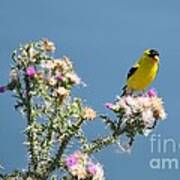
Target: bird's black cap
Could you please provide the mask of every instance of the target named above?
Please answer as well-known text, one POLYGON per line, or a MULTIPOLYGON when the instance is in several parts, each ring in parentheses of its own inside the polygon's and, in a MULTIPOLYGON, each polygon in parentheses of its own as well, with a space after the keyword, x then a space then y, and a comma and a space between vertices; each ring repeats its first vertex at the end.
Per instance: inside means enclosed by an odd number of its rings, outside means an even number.
POLYGON ((152 57, 159 56, 159 52, 158 51, 154 49, 150 49, 149 52, 149 57, 152 57))

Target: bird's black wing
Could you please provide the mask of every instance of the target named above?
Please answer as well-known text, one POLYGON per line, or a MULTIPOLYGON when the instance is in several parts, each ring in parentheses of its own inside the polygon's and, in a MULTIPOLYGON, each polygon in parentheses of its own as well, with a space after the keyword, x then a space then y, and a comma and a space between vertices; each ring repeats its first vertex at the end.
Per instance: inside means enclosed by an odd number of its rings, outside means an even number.
MULTIPOLYGON (((136 72, 139 67, 139 64, 138 63, 132 67, 129 71, 127 75, 127 80, 136 72)), ((126 85, 122 88, 123 94, 122 92, 121 97, 125 95, 126 95, 127 87, 127 85, 126 85)))
POLYGON ((129 71, 127 75, 127 79, 128 79, 136 72, 139 67, 139 65, 137 63, 136 65, 132 67, 129 71))

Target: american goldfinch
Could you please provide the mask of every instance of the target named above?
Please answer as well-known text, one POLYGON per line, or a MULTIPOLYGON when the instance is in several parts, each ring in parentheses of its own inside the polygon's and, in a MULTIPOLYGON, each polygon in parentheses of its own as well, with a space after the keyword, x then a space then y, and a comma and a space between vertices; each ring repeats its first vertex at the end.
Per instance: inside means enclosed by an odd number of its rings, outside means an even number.
POLYGON ((145 90, 153 81, 155 79, 158 72, 159 66, 159 60, 160 62, 159 56, 159 52, 156 50, 152 49, 148 49, 144 51, 144 52, 137 63, 130 69, 127 76, 127 80, 126 84, 123 89, 123 93, 122 96, 128 94, 128 92, 141 91, 145 90))

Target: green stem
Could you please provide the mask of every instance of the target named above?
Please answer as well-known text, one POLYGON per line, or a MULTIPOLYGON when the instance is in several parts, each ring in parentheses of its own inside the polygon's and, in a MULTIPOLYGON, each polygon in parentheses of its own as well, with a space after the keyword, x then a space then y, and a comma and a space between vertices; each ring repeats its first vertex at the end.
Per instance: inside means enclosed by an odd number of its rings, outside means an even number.
MULTIPOLYGON (((72 133, 67 134, 67 136, 64 136, 64 137, 61 142, 61 144, 58 150, 57 154, 56 154, 54 159, 49 166, 49 167, 45 176, 47 179, 49 175, 58 167, 59 167, 59 161, 61 160, 62 156, 64 153, 64 151, 72 138, 77 132, 78 131, 80 127, 83 122, 83 119, 79 119, 75 125, 73 125, 73 130, 72 133)), ((72 127, 68 127, 71 128, 72 128, 72 127)))
MULTIPOLYGON (((29 144, 29 150, 28 150, 30 154, 30 158, 29 169, 30 171, 32 166, 32 170, 35 171, 37 167, 37 159, 35 151, 34 138, 34 133, 33 133, 31 128, 30 128, 27 133, 27 140, 29 144)), ((26 97, 26 102, 27 118, 27 123, 28 127, 31 127, 33 125, 34 121, 34 119, 32 117, 32 110, 31 103, 30 86, 30 82, 28 77, 26 75, 24 79, 25 81, 26 97)))
POLYGON ((116 143, 114 142, 118 139, 114 136, 111 135, 101 138, 93 140, 91 144, 85 149, 82 151, 85 153, 89 154, 89 155, 99 151, 105 147, 114 143, 116 143))
POLYGON ((113 144, 118 140, 119 136, 123 134, 126 130, 126 127, 122 128, 124 129, 117 128, 119 129, 110 129, 113 130, 112 134, 109 135, 104 137, 93 140, 89 146, 83 150, 83 152, 88 154, 92 154, 99 151, 104 148, 108 146, 109 145, 113 144))
POLYGON ((55 108, 54 106, 55 112, 48 117, 49 119, 49 123, 50 123, 48 127, 47 137, 45 138, 47 139, 48 151, 51 147, 51 143, 53 136, 53 121, 56 117, 58 113, 58 109, 57 111, 58 107, 58 103, 56 101, 55 104, 55 108))

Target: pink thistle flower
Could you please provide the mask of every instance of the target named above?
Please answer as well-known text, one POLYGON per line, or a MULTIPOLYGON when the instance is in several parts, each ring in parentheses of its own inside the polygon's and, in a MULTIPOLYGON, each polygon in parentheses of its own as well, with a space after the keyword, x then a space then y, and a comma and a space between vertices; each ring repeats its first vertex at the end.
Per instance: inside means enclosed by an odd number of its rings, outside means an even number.
POLYGON ((59 81, 63 81, 64 79, 62 75, 61 74, 57 74, 59 75, 56 75, 56 79, 59 81))
POLYGON ((69 168, 70 168, 76 165, 78 160, 74 155, 71 155, 67 157, 65 161, 65 165, 69 168))
POLYGON ((147 94, 149 97, 153 97, 157 96, 157 93, 155 89, 153 88, 152 88, 148 90, 147 94))
POLYGON ((113 108, 113 104, 111 103, 106 103, 105 106, 106 108, 112 110, 113 108))
POLYGON ((77 151, 67 157, 64 162, 66 167, 67 167, 68 171, 73 177, 77 177, 78 180, 83 179, 89 179, 89 177, 92 177, 93 180, 104 180, 104 174, 102 166, 98 163, 97 164, 93 163, 91 159, 89 158, 87 154, 81 152, 81 151, 77 151))
POLYGON ((87 172, 91 175, 95 175, 97 171, 97 166, 95 164, 91 163, 90 163, 87 168, 87 172))
POLYGON ((36 73, 35 67, 33 66, 29 66, 26 70, 26 75, 32 78, 32 76, 33 78, 36 73))
POLYGON ((6 90, 6 86, 0 85, 0 93, 4 93, 6 90))

